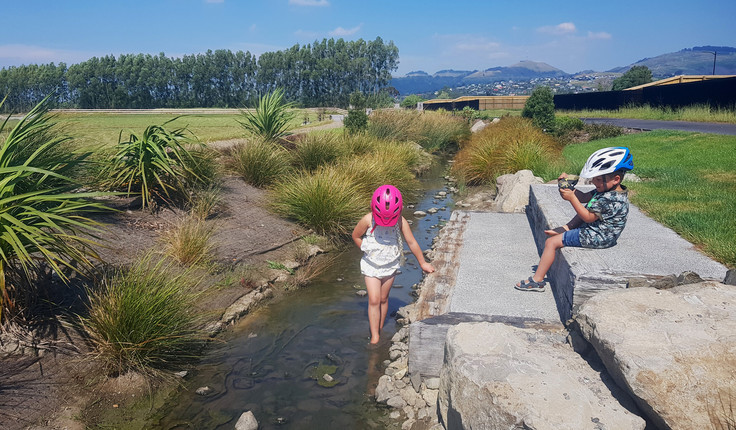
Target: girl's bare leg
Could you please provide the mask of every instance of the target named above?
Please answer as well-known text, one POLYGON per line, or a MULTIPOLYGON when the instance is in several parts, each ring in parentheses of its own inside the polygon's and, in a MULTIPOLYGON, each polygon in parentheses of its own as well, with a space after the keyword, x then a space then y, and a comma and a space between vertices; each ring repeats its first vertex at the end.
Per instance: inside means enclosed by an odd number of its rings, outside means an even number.
POLYGON ((391 276, 383 279, 365 276, 365 280, 368 297, 368 312, 369 324, 371 335, 371 344, 378 343, 387 313, 388 305, 388 298, 395 276, 391 276))

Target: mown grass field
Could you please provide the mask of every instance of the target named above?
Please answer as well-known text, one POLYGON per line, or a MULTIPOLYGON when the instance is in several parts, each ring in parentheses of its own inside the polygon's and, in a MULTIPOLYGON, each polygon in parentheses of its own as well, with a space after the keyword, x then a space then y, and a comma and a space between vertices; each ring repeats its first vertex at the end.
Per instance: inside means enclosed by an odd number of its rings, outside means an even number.
MULTIPOLYGON (((186 126, 198 140, 204 143, 246 137, 246 132, 237 121, 241 119, 239 114, 189 114, 178 115, 174 114, 152 113, 123 114, 117 113, 72 113, 58 112, 57 121, 67 134, 73 137, 74 142, 81 147, 94 146, 101 146, 106 147, 116 144, 121 131, 125 140, 131 132, 140 133, 148 126, 153 124, 160 125, 167 121, 178 118, 169 125, 173 128, 186 126)), ((309 118, 309 127, 329 122, 329 114, 326 121, 317 122, 317 113, 312 110, 295 110, 295 114, 290 124, 292 129, 301 127, 306 114, 309 118)))
POLYGON ((597 149, 610 146, 626 146, 630 148, 634 157, 634 173, 642 178, 642 182, 630 184, 630 200, 654 219, 672 229, 716 260, 732 268, 736 267, 736 184, 736 136, 666 131, 655 131, 567 146, 563 152, 567 165, 567 172, 579 172, 587 157, 597 149))
POLYGON ((590 110, 568 111, 556 111, 557 115, 594 118, 598 117, 609 118, 621 118, 672 121, 711 122, 736 124, 736 109, 712 109, 707 106, 692 106, 679 109, 659 108, 653 108, 649 106, 642 106, 638 107, 623 107, 617 110, 590 110))

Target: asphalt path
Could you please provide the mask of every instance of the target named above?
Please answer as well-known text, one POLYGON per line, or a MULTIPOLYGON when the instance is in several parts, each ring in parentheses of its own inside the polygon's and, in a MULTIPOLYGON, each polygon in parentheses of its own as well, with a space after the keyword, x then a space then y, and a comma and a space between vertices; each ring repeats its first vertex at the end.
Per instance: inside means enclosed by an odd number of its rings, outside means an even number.
POLYGON ((644 130, 671 130, 695 132, 729 135, 736 135, 736 124, 712 123, 677 121, 665 121, 612 118, 581 118, 585 123, 594 124, 610 124, 621 127, 644 130))

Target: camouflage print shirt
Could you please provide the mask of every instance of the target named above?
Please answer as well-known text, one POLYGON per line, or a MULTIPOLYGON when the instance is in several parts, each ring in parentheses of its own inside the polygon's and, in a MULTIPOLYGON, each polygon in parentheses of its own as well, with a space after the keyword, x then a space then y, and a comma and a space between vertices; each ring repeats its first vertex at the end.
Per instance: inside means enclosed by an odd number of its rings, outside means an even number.
POLYGON ((629 210, 628 191, 625 186, 621 185, 622 191, 617 191, 613 190, 601 193, 594 192, 593 196, 586 206, 589 211, 597 215, 598 219, 593 222, 581 225, 579 238, 582 248, 608 248, 614 246, 617 240, 624 228, 629 210))

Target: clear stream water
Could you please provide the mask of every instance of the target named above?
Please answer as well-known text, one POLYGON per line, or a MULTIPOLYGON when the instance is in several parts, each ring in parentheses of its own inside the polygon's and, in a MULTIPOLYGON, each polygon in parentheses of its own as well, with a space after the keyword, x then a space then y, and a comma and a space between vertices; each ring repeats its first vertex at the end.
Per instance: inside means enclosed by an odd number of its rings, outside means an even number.
MULTIPOLYGON (((353 247, 340 255, 332 270, 306 287, 274 300, 246 317, 225 333, 219 336, 200 365, 187 378, 185 388, 159 411, 150 427, 162 429, 232 429, 239 416, 250 409, 263 429, 382 429, 396 426, 388 417, 388 411, 376 404, 372 397, 378 379, 383 373, 391 338, 398 328, 393 317, 398 309, 414 301, 411 287, 422 279, 421 270, 410 253, 389 297, 389 311, 381 341, 377 347, 368 345, 367 297, 356 296, 356 287, 365 288, 359 269, 360 250, 353 247), (329 388, 318 385, 316 377, 320 377, 327 371, 339 384, 329 388), (195 394, 195 389, 207 385, 215 391, 206 397, 195 394)), ((440 224, 450 218, 452 196, 437 201, 434 196, 445 187, 444 174, 446 163, 435 163, 434 167, 420 178, 423 194, 414 208, 405 208, 404 217, 413 221, 412 230, 422 249, 428 250, 440 224), (425 211, 433 206, 441 210, 419 219, 412 215, 415 210, 425 211)))

